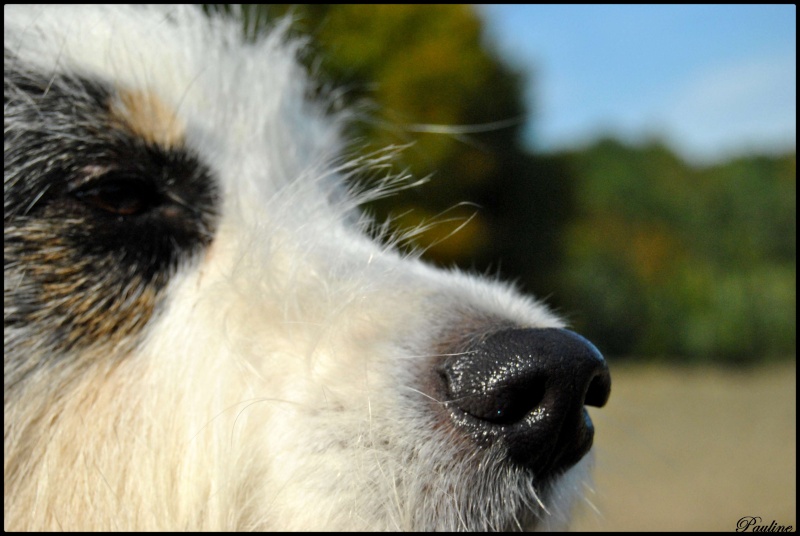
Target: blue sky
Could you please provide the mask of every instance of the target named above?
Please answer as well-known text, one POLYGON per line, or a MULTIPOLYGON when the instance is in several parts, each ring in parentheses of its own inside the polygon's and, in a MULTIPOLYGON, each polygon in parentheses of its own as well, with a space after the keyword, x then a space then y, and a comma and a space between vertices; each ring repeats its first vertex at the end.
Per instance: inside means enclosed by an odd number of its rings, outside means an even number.
POLYGON ((511 64, 529 74, 528 98, 534 115, 527 129, 527 139, 534 147, 547 150, 578 146, 608 132, 630 142, 659 136, 693 162, 712 162, 733 154, 752 150, 775 151, 796 146, 796 8, 792 5, 549 6, 539 5, 482 5, 491 38, 511 64))

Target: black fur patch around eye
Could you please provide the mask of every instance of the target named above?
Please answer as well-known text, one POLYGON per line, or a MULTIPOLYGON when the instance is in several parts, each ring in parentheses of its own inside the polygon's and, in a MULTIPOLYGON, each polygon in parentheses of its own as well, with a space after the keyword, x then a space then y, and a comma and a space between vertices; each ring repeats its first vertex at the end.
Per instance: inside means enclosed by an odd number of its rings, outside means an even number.
POLYGON ((198 156, 184 146, 182 138, 170 131, 168 136, 142 136, 143 129, 153 128, 152 117, 169 119, 160 105, 142 110, 142 102, 151 107, 151 100, 139 100, 135 118, 119 113, 120 92, 101 81, 63 74, 46 74, 25 70, 9 51, 5 51, 4 250, 6 350, 13 349, 15 355, 24 355, 26 348, 45 354, 61 355, 74 349, 131 343, 163 301, 162 290, 180 265, 195 261, 213 240, 220 203, 215 178, 198 156))

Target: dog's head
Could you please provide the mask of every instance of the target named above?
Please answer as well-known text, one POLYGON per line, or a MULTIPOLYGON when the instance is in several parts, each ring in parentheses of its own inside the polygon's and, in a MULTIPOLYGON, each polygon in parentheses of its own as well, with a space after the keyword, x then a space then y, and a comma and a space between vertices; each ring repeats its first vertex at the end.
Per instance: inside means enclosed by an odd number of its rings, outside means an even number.
POLYGON ((593 430, 584 406, 605 404, 611 379, 599 352, 541 305, 498 282, 433 268, 369 237, 369 222, 358 214, 358 205, 376 191, 354 192, 345 185, 349 174, 375 162, 349 161, 341 155, 340 130, 349 117, 309 101, 306 76, 294 59, 294 46, 278 29, 252 44, 244 43, 237 23, 187 7, 6 7, 5 11, 5 242, 5 522, 7 528, 127 529, 510 529, 561 526, 584 489, 593 430))

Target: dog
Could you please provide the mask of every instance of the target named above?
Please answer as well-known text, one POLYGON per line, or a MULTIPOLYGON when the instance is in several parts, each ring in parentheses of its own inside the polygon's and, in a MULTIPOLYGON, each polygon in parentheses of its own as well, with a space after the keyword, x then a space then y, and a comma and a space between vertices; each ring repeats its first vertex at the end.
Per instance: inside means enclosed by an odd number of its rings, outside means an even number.
POLYGON ((392 158, 392 150, 366 158, 348 158, 343 129, 355 116, 316 91, 296 58, 301 44, 287 37, 285 22, 254 40, 244 38, 237 17, 184 6, 6 6, 4 49, 4 525, 7 530, 505 530, 563 528, 588 485, 593 429, 585 405, 603 406, 610 393, 609 369, 598 350, 539 302, 498 281, 429 266, 413 253, 401 253, 358 208, 396 183, 391 176, 378 187, 357 189, 349 179, 392 158))

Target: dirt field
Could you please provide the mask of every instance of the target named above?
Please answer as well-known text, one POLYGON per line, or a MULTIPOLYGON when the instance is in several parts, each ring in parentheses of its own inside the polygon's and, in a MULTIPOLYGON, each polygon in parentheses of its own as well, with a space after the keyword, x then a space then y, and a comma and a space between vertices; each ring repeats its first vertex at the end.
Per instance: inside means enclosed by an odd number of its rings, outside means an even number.
POLYGON ((760 516, 763 524, 791 525, 796 531, 796 362, 748 370, 732 370, 705 368, 615 367, 612 359, 612 394, 607 408, 590 410, 596 427, 597 464, 595 478, 596 493, 589 497, 600 513, 584 508, 578 515, 574 530, 707 530, 732 531, 742 516, 760 516))

